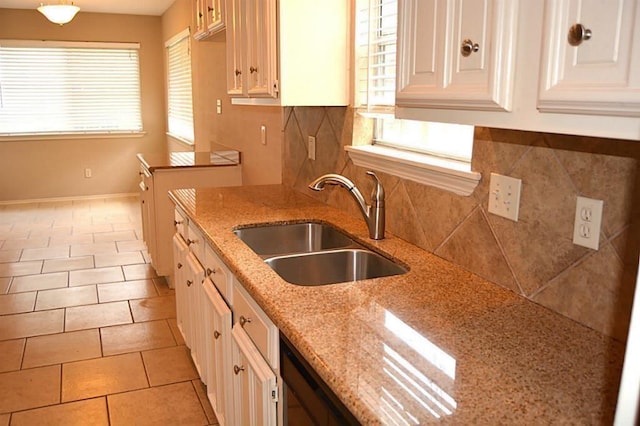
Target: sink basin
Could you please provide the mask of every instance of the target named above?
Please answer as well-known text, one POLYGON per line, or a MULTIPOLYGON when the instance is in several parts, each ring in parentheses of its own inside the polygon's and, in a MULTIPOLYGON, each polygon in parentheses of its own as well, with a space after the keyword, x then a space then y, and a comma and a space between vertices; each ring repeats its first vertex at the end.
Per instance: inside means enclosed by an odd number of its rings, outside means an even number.
POLYGON ((233 232, 257 254, 263 257, 294 253, 304 253, 315 252, 329 249, 344 248, 357 245, 352 239, 332 226, 314 222, 279 225, 270 225, 238 229, 233 232))
POLYGON ((406 272, 405 268, 373 252, 362 249, 350 249, 346 250, 335 250, 311 253, 273 257, 264 261, 285 280, 290 283, 305 286, 315 286, 336 283, 347 282, 402 274, 406 272))

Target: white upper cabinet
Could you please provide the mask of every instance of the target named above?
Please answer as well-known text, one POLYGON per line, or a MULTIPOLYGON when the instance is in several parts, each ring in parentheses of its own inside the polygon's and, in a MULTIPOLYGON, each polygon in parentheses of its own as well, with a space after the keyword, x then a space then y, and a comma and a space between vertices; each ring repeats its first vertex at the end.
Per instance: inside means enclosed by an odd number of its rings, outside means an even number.
POLYGON ((395 103, 400 106, 446 108, 480 110, 511 110, 516 41, 517 0, 400 0, 399 5, 397 90, 395 103))
POLYGON ((227 26, 226 42, 227 54, 227 88, 234 104, 258 104, 290 106, 324 106, 349 105, 349 57, 350 51, 349 24, 350 2, 342 0, 226 0, 227 26))
POLYGON ((538 107, 540 111, 586 114, 640 116, 640 7, 636 0, 547 0, 544 21, 542 63, 538 107))
POLYGON ((202 40, 225 29, 225 5, 224 0, 194 0, 194 26, 195 24, 194 38, 202 40))

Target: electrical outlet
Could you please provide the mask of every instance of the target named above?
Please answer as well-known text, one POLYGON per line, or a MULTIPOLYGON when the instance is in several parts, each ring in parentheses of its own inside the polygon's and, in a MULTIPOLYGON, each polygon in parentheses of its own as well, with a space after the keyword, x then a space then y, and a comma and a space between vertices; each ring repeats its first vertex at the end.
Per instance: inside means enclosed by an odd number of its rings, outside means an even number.
POLYGON ((85 168, 84 173, 85 178, 91 178, 92 176, 92 172, 91 168, 85 168))
POLYGON ((222 113, 221 100, 222 99, 217 99, 216 102, 216 110, 217 114, 221 114, 222 113))
POLYGON ((579 196, 577 198, 574 225, 573 243, 582 246, 596 250, 599 250, 599 240, 603 208, 603 200, 592 199, 579 196))
POLYGON ((311 160, 315 160, 316 156, 316 138, 313 136, 308 136, 308 159, 311 160))
POLYGON ((518 222, 521 187, 521 180, 519 179, 492 173, 490 179, 490 192, 488 208, 489 212, 509 219, 518 222))

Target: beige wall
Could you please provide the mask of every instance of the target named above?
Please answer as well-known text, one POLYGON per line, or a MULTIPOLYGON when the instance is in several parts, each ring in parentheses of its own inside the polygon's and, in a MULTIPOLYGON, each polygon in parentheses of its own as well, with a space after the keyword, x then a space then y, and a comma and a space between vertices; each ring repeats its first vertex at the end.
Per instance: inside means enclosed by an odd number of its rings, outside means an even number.
MULTIPOLYGON (((476 128, 473 153, 472 168, 482 173, 482 181, 471 196, 465 197, 380 173, 386 191, 387 229, 391 233, 531 300, 609 336, 625 341, 634 289, 640 241, 640 174, 637 169, 640 158, 640 142, 483 128, 476 128), (519 221, 513 222, 487 212, 488 178, 490 171, 523 179, 519 221), (604 216, 599 250, 595 251, 572 244, 576 195, 604 200, 604 216)), ((341 189, 329 189, 317 194, 307 189, 308 182, 322 173, 341 173, 351 178, 367 196, 372 189, 363 169, 355 167, 343 150, 344 145, 351 144, 353 129, 365 128, 350 108, 286 108, 284 183, 360 217, 352 199, 341 189), (311 161, 306 159, 306 135, 317 137, 317 160, 311 161)))
MULTIPOLYGON (((195 151, 209 151, 211 144, 221 144, 242 151, 243 171, 243 180, 245 184, 257 184, 280 183, 282 170, 282 109, 278 107, 252 106, 232 106, 226 91, 226 53, 225 34, 223 32, 205 41, 192 40, 193 99, 194 105, 195 151), (267 145, 260 144, 260 128, 264 124, 267 129, 267 145), (216 98, 222 101, 222 114, 216 114, 216 98)), ((164 42, 190 25, 193 29, 191 7, 193 2, 188 0, 176 0, 162 17, 162 31, 164 42)), ((169 139, 168 145, 171 150, 181 150, 185 147, 169 139)))
POLYGON ((47 140, 27 140, 16 142, 0 141, 0 201, 124 193, 137 192, 138 172, 138 163, 134 155, 138 152, 165 152, 164 85, 161 31, 161 21, 159 17, 99 14, 80 12, 72 22, 62 27, 50 23, 35 10, 0 9, 0 39, 32 39, 86 41, 136 42, 141 43, 140 58, 143 125, 147 135, 140 138, 79 139, 47 140), (84 178, 84 168, 91 168, 93 177, 89 179, 84 178))

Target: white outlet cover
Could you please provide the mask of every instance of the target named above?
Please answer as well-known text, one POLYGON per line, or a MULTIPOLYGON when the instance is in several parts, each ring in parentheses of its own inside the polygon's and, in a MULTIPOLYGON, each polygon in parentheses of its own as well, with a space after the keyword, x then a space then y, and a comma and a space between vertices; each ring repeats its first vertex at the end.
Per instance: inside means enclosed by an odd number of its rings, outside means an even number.
POLYGON ((500 175, 495 173, 491 173, 490 180, 490 189, 488 207, 489 212, 509 219, 518 222, 521 187, 521 179, 500 175))
POLYGON ((585 247, 595 250, 599 250, 599 241, 602 218, 603 206, 603 200, 593 199, 577 196, 574 224, 573 243, 585 247))

